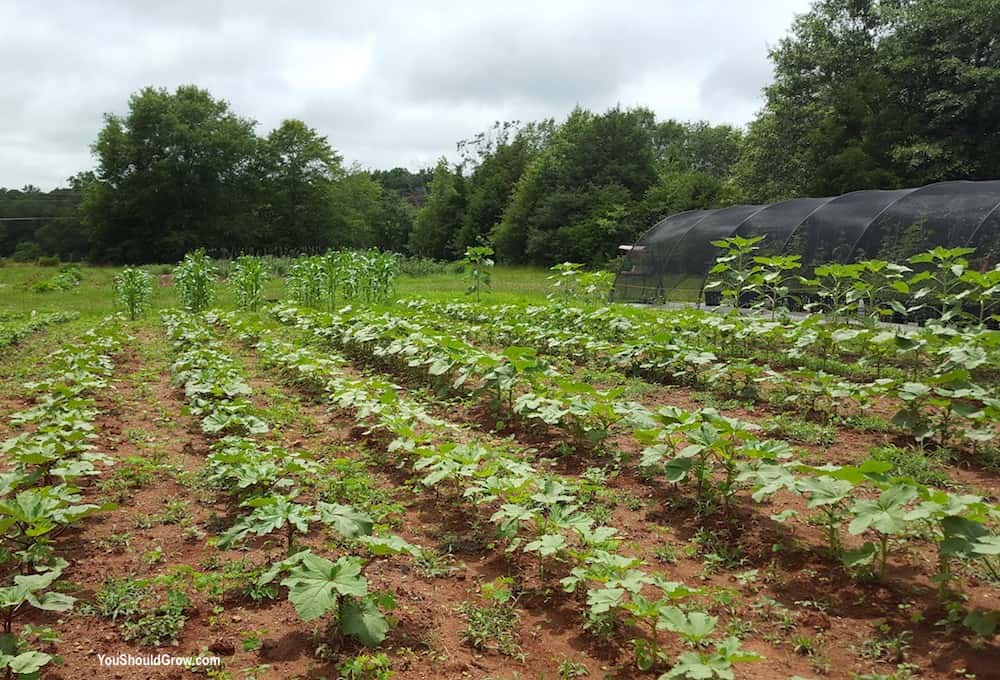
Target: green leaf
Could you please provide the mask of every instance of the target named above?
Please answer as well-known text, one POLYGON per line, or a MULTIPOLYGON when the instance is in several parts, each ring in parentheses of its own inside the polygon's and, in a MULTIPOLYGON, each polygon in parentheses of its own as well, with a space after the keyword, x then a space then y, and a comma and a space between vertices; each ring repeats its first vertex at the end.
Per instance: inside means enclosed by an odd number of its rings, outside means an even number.
POLYGON ((9 660, 7 664, 12 671, 19 675, 24 675, 36 673, 44 666, 50 662, 53 658, 51 655, 36 651, 29 651, 18 655, 9 660))
POLYGON ((963 621, 963 625, 984 637, 992 637, 1000 623, 1000 612, 996 611, 988 611, 974 610, 969 612, 963 621))
POLYGON ((560 534, 546 534, 533 541, 529 542, 524 548, 524 552, 538 552, 542 558, 548 557, 556 554, 566 546, 566 540, 564 536, 560 534))
POLYGON ((421 555, 423 551, 421 547, 408 542, 398 535, 391 535, 387 536, 361 536, 358 541, 367 546, 370 552, 376 556, 381 556, 401 554, 408 554, 413 557, 417 557, 421 555))
POLYGON ((365 598, 360 600, 349 599, 344 602, 340 616, 341 628, 344 633, 353 636, 367 647, 377 647, 385 638, 390 627, 387 619, 370 598, 365 598))
POLYGON ((309 621, 316 619, 337 606, 337 595, 348 595, 362 597, 367 594, 367 581, 360 575, 362 563, 360 558, 348 556, 342 557, 333 562, 307 551, 301 554, 300 564, 290 569, 289 576, 280 583, 289 588, 289 598, 302 620, 309 621))
POLYGON ((656 626, 659 629, 664 629, 676 633, 688 641, 696 643, 704 639, 714 631, 718 619, 703 612, 697 611, 686 613, 674 606, 669 606, 661 608, 659 619, 656 626))
POLYGON ((693 465, 693 459, 689 458, 675 458, 668 462, 664 467, 664 476, 669 482, 676 483, 680 482, 687 478, 693 465))
POLYGON ((371 535, 374 523, 371 517, 367 514, 357 510, 351 506, 334 503, 318 502, 316 507, 319 512, 321 521, 326 524, 333 526, 338 532, 348 538, 356 538, 363 535, 371 535))
POLYGON ((602 588, 589 590, 587 596, 587 602, 590 609, 593 614, 599 614, 607 612, 621 604, 626 591, 622 588, 602 588))
POLYGON ((866 542, 863 546, 857 549, 844 550, 841 555, 841 560, 844 565, 849 568, 855 568, 861 566, 866 566, 872 564, 877 553, 877 548, 873 542, 866 542))

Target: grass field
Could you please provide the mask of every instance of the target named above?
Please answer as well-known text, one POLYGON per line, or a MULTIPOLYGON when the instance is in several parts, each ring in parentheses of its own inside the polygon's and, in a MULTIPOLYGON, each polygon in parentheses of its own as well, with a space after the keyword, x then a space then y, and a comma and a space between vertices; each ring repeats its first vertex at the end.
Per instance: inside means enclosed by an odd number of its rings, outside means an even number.
POLYGON ((8 606, 7 644, 49 677, 184 678, 495 678, 824 678, 880 680, 1000 678, 1000 615, 998 389, 1000 346, 994 330, 903 328, 887 343, 882 330, 832 319, 785 319, 585 304, 554 298, 544 270, 498 267, 482 303, 471 302, 458 273, 399 279, 395 300, 333 312, 290 306, 282 279, 267 281, 262 312, 240 311, 224 284, 209 315, 180 311, 176 285, 155 285, 152 308, 138 321, 110 320, 112 268, 85 267, 79 286, 43 293, 32 290, 58 269, 10 265, 0 268, 0 325, 41 319, 0 355, 0 440, 5 440, 0 508, 4 573, 43 576, 35 601, 8 606), (99 656, 122 653, 213 657, 222 665, 196 671, 101 666, 99 656), (43 315, 78 312, 73 320, 43 315))
MULTIPOLYGON (((32 285, 50 278, 58 272, 58 268, 10 263, 0 268, 0 311, 22 312, 26 310, 51 311, 78 311, 86 319, 100 318, 113 311, 111 281, 120 268, 112 267, 83 267, 83 279, 78 287, 66 291, 46 292, 32 292, 32 285)), ((496 303, 519 302, 543 302, 552 289, 547 277, 551 273, 541 268, 499 266, 493 272, 491 289, 485 299, 496 303)), ((398 281, 399 295, 417 295, 431 299, 447 300, 464 297, 467 286, 465 279, 460 274, 446 273, 418 277, 402 276, 398 281)), ((164 309, 177 304, 175 290, 170 286, 156 285, 152 304, 155 309, 164 309)), ((278 300, 284 298, 284 280, 279 278, 270 278, 266 290, 266 298, 278 300)), ((234 304, 232 293, 224 286, 219 286, 218 305, 223 308, 232 308, 234 304)), ((165 267, 157 267, 153 271, 170 271, 165 267)))

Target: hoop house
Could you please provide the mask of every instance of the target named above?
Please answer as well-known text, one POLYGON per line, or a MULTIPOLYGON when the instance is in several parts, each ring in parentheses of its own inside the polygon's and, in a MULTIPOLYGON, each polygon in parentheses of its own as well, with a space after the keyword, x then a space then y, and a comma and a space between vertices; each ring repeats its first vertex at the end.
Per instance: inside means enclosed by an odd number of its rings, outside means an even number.
POLYGON ((767 205, 738 205, 720 209, 686 211, 665 218, 643 234, 632 247, 623 247, 626 253, 614 286, 614 299, 620 301, 653 302, 669 299, 698 299, 719 250, 710 242, 733 236, 765 236, 759 252, 767 255, 798 254, 807 270, 824 263, 849 262, 875 258, 901 262, 915 254, 937 246, 975 248, 974 263, 992 265, 1000 260, 1000 180, 943 182, 911 189, 858 191, 830 198, 799 198, 767 205))

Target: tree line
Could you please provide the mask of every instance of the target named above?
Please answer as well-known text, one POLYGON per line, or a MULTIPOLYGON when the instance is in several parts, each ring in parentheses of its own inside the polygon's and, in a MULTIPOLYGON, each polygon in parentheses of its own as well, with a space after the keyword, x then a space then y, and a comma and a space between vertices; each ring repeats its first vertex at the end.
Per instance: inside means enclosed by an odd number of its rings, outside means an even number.
POLYGON ((1000 3, 996 0, 820 0, 793 22, 789 34, 768 53, 776 71, 758 115, 746 128, 659 119, 648 108, 615 108, 599 113, 576 107, 563 121, 500 122, 471 139, 459 142, 453 159, 441 158, 433 169, 373 171, 347 167, 327 139, 301 121, 289 120, 261 137, 252 122, 196 86, 183 86, 172 92, 150 87, 132 96, 126 116, 108 115, 93 147, 97 168, 73 177, 69 187, 44 194, 35 189, 0 191, 0 217, 28 212, 53 218, 42 222, 0 222, 0 255, 37 252, 86 256, 97 261, 138 262, 174 260, 196 246, 219 252, 311 252, 334 248, 379 248, 439 259, 459 258, 467 247, 489 242, 502 262, 541 264, 569 261, 602 264, 664 216, 683 210, 775 201, 804 195, 825 196, 861 189, 913 186, 949 179, 993 179, 1000 171, 1000 58, 995 37, 1000 31, 1000 3))

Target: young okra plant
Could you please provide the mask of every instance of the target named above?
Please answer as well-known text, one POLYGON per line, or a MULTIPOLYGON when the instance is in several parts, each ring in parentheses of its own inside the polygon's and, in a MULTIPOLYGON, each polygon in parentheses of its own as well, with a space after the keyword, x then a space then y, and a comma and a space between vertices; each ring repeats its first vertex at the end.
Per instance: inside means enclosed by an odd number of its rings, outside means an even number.
POLYGON ((801 268, 801 255, 780 255, 771 257, 760 256, 754 257, 754 262, 760 266, 759 277, 759 287, 764 307, 771 311, 771 318, 774 319, 779 311, 788 310, 789 303, 796 299, 791 293, 790 283, 799 278, 791 273, 801 268))
POLYGON ((272 566, 258 580, 257 587, 265 587, 282 574, 287 574, 280 584, 288 588, 288 598, 301 619, 307 623, 331 613, 341 634, 352 636, 366 646, 377 647, 385 638, 390 628, 390 620, 383 611, 395 609, 395 600, 390 594, 369 592, 366 578, 362 575, 363 561, 357 556, 342 556, 333 562, 308 550, 303 550, 272 566))
POLYGON ((968 260, 964 257, 975 252, 973 248, 954 248, 948 249, 939 246, 931 250, 914 256, 909 259, 909 263, 929 266, 917 273, 907 282, 912 291, 912 298, 916 301, 927 301, 933 304, 939 320, 944 323, 954 320, 961 321, 966 315, 963 307, 972 292, 963 276, 968 268, 968 260))
POLYGON ((7 680, 39 677, 41 669, 56 659, 52 655, 31 649, 24 635, 18 636, 13 633, 13 625, 16 617, 31 608, 44 611, 61 613, 70 610, 75 602, 75 598, 50 589, 68 564, 65 560, 58 559, 45 566, 39 566, 34 573, 18 574, 13 577, 13 585, 0 588, 0 607, 3 617, 3 631, 0 635, 0 670, 4 670, 7 680))
POLYGON ((493 248, 486 246, 467 247, 462 263, 467 268, 468 284, 466 295, 474 295, 476 302, 480 302, 482 292, 491 288, 491 271, 494 265, 492 257, 494 253, 493 248))

